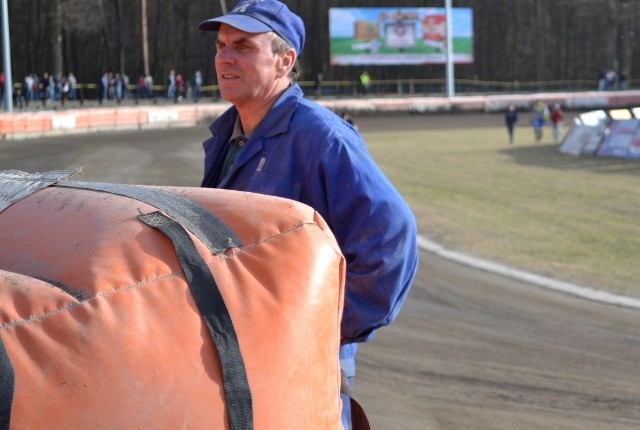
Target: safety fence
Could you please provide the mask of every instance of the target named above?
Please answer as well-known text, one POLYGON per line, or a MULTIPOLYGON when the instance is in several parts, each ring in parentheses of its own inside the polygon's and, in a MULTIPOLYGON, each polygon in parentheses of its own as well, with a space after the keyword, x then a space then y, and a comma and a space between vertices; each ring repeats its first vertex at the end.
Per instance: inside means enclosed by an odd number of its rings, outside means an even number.
POLYGON ((87 109, 52 110, 6 114, 0 114, 0 138, 16 140, 47 135, 52 135, 133 129, 163 128, 189 126, 219 116, 229 105, 217 103, 197 105, 193 104, 160 106, 130 106, 102 107, 87 109))
MULTIPOLYGON (((86 103, 81 107, 73 108, 68 104, 64 109, 52 108, 0 114, 0 139, 22 139, 48 135, 120 130, 191 126, 212 120, 229 108, 230 104, 224 101, 207 99, 195 104, 185 101, 176 104, 172 101, 155 104, 107 103, 86 103)), ((640 90, 621 91, 549 92, 510 93, 483 95, 458 95, 451 97, 419 95, 350 97, 318 97, 317 102, 336 112, 348 112, 360 115, 373 115, 393 112, 416 113, 451 112, 502 112, 512 103, 520 110, 529 110, 536 102, 541 101, 550 105, 558 103, 568 110, 579 110, 583 111, 606 108, 610 109, 640 106, 640 90)))

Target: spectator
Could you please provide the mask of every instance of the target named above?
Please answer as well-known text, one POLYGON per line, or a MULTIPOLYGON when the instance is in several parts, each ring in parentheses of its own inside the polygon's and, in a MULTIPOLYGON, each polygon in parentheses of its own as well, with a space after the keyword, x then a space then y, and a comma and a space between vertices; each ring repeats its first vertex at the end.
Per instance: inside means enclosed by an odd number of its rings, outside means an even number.
POLYGON ((314 93, 316 97, 320 97, 322 94, 322 87, 324 79, 323 73, 319 72, 316 77, 315 84, 315 89, 314 93))
POLYGON ((24 78, 25 92, 26 98, 25 102, 28 107, 29 100, 30 101, 35 100, 34 90, 35 82, 33 75, 34 74, 29 74, 24 78))
POLYGON ((67 79, 69 86, 69 97, 72 101, 77 99, 77 80, 73 73, 71 72, 67 75, 67 79))
POLYGON ((150 74, 146 74, 145 78, 146 96, 148 98, 153 98, 153 88, 154 82, 153 78, 150 74))
POLYGON ((535 142, 541 142, 543 137, 543 133, 544 127, 549 119, 549 110, 547 104, 541 101, 535 103, 533 111, 534 115, 532 122, 534 130, 535 142))
POLYGON ((129 89, 130 79, 128 75, 124 72, 121 72, 120 77, 121 75, 122 89, 121 97, 123 100, 127 98, 127 94, 129 89))
POLYGON ((62 105, 69 99, 70 95, 70 86, 68 80, 66 76, 62 76, 60 82, 60 87, 61 91, 60 100, 62 105))
POLYGON ((175 70, 172 69, 169 74, 168 78, 167 79, 167 99, 174 99, 176 96, 176 81, 175 70))
POLYGON ((610 70, 606 72, 605 79, 606 81, 605 88, 608 92, 609 91, 615 90, 617 78, 617 75, 615 71, 611 70, 610 70))
POLYGON ((47 87, 46 88, 46 98, 52 102, 56 100, 56 82, 53 75, 48 75, 48 80, 46 83, 47 87))
POLYGON ((140 75, 136 85, 136 98, 137 100, 146 98, 146 88, 145 79, 143 75, 140 75))
POLYGON ((598 90, 603 92, 606 88, 606 74, 605 70, 601 68, 598 73, 598 90))
POLYGON ((102 76, 100 80, 100 90, 101 88, 99 99, 99 103, 102 104, 103 102, 109 98, 109 89, 110 85, 109 76, 108 72, 105 72, 102 76))
POLYGON ((518 119, 518 113, 515 104, 510 104, 507 109, 505 113, 505 122, 507 127, 509 138, 509 143, 512 144, 514 143, 514 131, 515 125, 518 119))
POLYGON ((124 82, 121 73, 116 73, 113 81, 114 91, 114 97, 117 101, 118 104, 123 100, 124 96, 124 82))
POLYGON ((24 91, 23 93, 22 88, 16 88, 15 93, 15 99, 17 106, 19 109, 23 109, 28 103, 25 98, 24 95, 24 91))
POLYGON ((195 102, 197 103, 201 97, 201 94, 203 82, 202 75, 200 70, 197 70, 194 75, 194 88, 193 97, 195 102))
POLYGON ((370 76, 366 70, 365 69, 360 76, 360 80, 362 91, 365 96, 368 94, 370 86, 371 79, 370 76))
POLYGON ((183 96, 185 87, 185 84, 182 73, 178 73, 175 78, 175 101, 176 103, 180 101, 182 101, 183 96))
POLYGON ((41 84, 40 77, 35 73, 33 73, 34 85, 33 83, 34 96, 33 100, 40 100, 41 96, 41 84))
MULTIPOLYGON (((215 67, 222 97, 233 105, 211 124, 212 137, 204 142, 205 168, 202 186, 263 193, 297 200, 314 208, 325 220, 335 235, 347 262, 345 302, 341 328, 340 363, 352 384, 355 374, 355 356, 358 342, 371 341, 377 329, 392 322, 396 318, 405 299, 417 269, 416 224, 410 209, 373 160, 360 133, 326 108, 304 97, 302 90, 295 80, 299 72, 298 58, 305 42, 304 22, 278 0, 242 0, 229 14, 202 22, 199 29, 217 32, 215 67)), ((343 420, 349 429, 349 401, 344 401, 343 420)))
POLYGON ((619 89, 624 91, 628 89, 628 86, 627 75, 625 71, 621 71, 618 77, 619 85, 619 89))

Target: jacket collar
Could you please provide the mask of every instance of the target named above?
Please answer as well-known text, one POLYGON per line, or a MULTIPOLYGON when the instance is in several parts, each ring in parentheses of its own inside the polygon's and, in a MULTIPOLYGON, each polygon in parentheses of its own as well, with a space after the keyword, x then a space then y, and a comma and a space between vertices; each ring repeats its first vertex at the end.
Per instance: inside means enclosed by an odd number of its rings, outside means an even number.
MULTIPOLYGON (((298 106, 298 100, 303 97, 303 93, 298 84, 293 83, 280 97, 252 133, 252 136, 260 136, 264 138, 272 137, 287 131, 293 114, 298 106)), ((210 130, 215 137, 222 133, 228 133, 233 127, 238 116, 238 112, 235 107, 231 107, 210 125, 210 130)))
MULTIPOLYGON (((269 138, 274 137, 287 132, 293 115, 298 106, 300 100, 304 95, 299 85, 294 83, 283 93, 257 127, 255 128, 245 146, 238 156, 234 163, 236 167, 232 173, 223 179, 219 186, 224 187, 239 170, 240 172, 240 167, 262 151, 264 144, 263 140, 269 138)), ((210 125, 210 129, 213 135, 223 139, 224 144, 228 144, 228 138, 231 134, 236 120, 238 116, 238 112, 235 107, 231 107, 210 125)), ((220 145, 223 142, 217 139, 220 145)))

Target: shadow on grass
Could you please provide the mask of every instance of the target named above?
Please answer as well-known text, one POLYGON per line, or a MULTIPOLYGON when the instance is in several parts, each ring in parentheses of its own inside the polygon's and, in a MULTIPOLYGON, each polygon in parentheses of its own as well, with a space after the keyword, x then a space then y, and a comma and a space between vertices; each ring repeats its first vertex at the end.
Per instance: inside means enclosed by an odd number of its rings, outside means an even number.
POLYGON ((624 174, 640 176, 640 160, 631 160, 609 157, 603 157, 583 155, 579 157, 561 153, 556 144, 537 144, 539 145, 519 146, 514 146, 500 151, 512 157, 517 164, 528 165, 559 169, 588 170, 596 173, 607 174, 624 174))

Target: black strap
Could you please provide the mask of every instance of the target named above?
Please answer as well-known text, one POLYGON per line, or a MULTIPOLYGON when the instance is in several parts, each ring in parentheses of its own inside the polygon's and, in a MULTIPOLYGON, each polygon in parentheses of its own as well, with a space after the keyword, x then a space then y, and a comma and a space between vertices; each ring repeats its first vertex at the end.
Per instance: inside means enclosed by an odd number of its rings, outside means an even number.
POLYGON ((371 430, 370 424, 362 405, 357 400, 353 389, 349 383, 348 378, 343 370, 341 370, 342 379, 341 380, 341 393, 349 397, 351 406, 351 410, 352 430, 371 430))
POLYGON ((160 189, 135 185, 116 184, 92 182, 64 181, 55 185, 59 186, 104 192, 129 197, 143 202, 155 207, 176 220, 200 239, 214 255, 224 252, 229 248, 243 246, 242 242, 230 228, 221 220, 196 202, 183 196, 160 189))
POLYGON ((185 229, 178 223, 159 212, 154 212, 150 214, 138 216, 142 222, 163 232, 173 243, 193 297, 211 335, 221 361, 223 383, 228 410, 230 430, 253 430, 253 418, 252 399, 245 368, 237 337, 230 315, 214 278, 185 229))
POLYGON ((8 430, 10 426, 11 411, 12 407, 14 389, 15 379, 15 375, 14 370, 2 341, 0 340, 0 430, 8 430))

